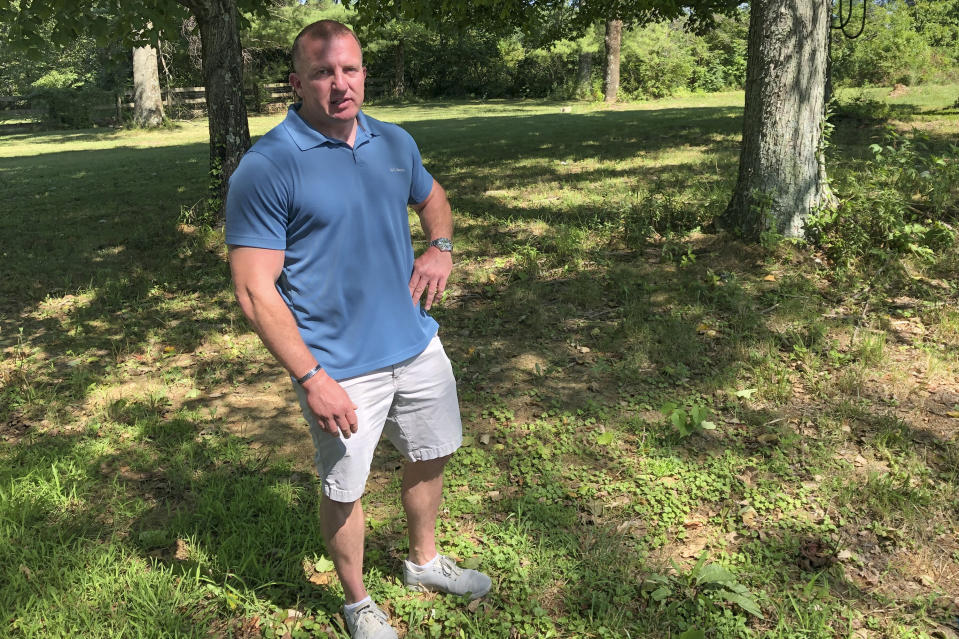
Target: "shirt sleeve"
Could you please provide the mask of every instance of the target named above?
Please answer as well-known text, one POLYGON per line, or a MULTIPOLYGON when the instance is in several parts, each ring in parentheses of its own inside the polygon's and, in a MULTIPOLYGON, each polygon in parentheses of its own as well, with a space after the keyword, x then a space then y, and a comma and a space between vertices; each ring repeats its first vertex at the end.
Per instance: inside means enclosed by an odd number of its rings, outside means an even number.
POLYGON ((415 142, 411 136, 408 136, 410 151, 412 159, 411 182, 410 193, 408 203, 412 205, 419 204, 427 198, 432 190, 433 181, 433 177, 426 169, 423 165, 421 155, 415 142))
POLYGON ((228 245, 283 250, 287 249, 287 228, 290 197, 289 176, 280 175, 276 165, 264 155, 255 151, 248 151, 230 178, 227 198, 225 239, 228 245))

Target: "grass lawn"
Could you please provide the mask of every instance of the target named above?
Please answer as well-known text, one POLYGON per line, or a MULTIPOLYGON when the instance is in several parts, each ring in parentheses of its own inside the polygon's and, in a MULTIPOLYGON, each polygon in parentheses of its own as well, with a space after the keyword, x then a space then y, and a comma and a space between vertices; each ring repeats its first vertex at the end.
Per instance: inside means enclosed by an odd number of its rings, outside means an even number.
MULTIPOLYGON (((418 141, 429 170, 448 188, 457 222, 456 268, 446 299, 434 310, 458 380, 467 441, 450 464, 438 532, 443 550, 493 576, 493 594, 477 604, 407 592, 399 581, 407 546, 399 500, 398 457, 386 444, 377 453, 366 495, 368 584, 406 638, 955 637, 959 629, 959 255, 952 247, 928 259, 891 257, 878 268, 841 271, 817 251, 778 241, 748 246, 714 230, 736 178, 743 98, 741 92, 618 105, 540 102, 432 103, 368 107, 370 115, 404 125, 418 141)), ((0 184, 6 211, 0 220, 0 557, 0 635, 18 637, 345 637, 338 612, 342 594, 320 538, 312 446, 285 375, 249 328, 233 301, 221 232, 181 224, 181 212, 205 197, 206 122, 194 120, 157 132, 104 130, 38 132, 0 137, 0 184)), ((907 138, 920 128, 931 150, 956 143, 955 86, 896 96, 891 127, 907 138)), ((838 119, 827 158, 841 199, 887 130, 869 119, 838 119)), ((887 99, 889 89, 841 95, 848 103, 887 99)), ((283 116, 251 117, 253 136, 262 135, 283 116)))

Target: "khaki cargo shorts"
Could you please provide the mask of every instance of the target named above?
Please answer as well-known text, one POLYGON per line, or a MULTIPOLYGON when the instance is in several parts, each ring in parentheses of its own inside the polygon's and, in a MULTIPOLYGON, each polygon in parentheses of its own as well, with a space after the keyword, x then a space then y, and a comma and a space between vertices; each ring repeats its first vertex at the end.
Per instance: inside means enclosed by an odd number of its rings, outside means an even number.
POLYGON ((320 429, 316 417, 306 404, 306 396, 299 384, 293 383, 304 416, 309 425, 315 449, 314 463, 323 482, 323 493, 336 502, 351 502, 360 498, 364 491, 375 449, 383 433, 408 461, 425 461, 449 455, 461 446, 462 440, 462 427, 452 367, 438 336, 435 336, 423 352, 400 363, 339 381, 356 406, 358 431, 349 438, 334 436, 320 429))

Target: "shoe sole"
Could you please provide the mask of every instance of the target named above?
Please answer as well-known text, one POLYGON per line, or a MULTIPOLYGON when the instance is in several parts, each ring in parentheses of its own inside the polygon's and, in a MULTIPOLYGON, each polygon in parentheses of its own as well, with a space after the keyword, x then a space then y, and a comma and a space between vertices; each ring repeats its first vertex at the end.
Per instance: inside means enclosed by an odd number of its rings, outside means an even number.
MULTIPOLYGON (((454 594, 435 588, 431 588, 422 584, 406 584, 406 588, 413 591, 424 593, 438 592, 444 594, 454 594)), ((491 586, 481 593, 470 593, 469 598, 471 601, 485 596, 491 591, 491 586)), ((466 596, 464 595, 453 595, 456 596, 466 596)))

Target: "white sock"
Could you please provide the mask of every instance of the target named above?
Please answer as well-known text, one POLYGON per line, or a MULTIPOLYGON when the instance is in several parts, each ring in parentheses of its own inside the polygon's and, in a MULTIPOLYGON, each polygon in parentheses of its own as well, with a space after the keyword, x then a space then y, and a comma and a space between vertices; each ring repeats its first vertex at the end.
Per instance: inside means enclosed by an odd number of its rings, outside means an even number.
POLYGON ((427 568, 434 564, 438 558, 439 554, 437 554, 429 561, 423 565, 419 565, 412 562, 408 560, 409 562, 414 568, 422 570, 427 568))
POLYGON ((345 611, 349 612, 353 612, 360 607, 368 603, 372 603, 372 599, 369 594, 365 599, 351 604, 345 604, 344 607, 345 611))

